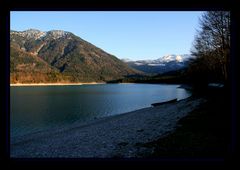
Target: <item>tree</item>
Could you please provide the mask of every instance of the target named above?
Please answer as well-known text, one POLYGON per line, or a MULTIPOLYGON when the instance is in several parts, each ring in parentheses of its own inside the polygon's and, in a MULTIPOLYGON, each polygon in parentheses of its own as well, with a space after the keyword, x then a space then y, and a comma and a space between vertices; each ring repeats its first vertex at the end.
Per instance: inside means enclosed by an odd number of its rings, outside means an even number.
POLYGON ((210 12, 205 12, 200 20, 200 31, 199 29, 195 38, 192 51, 192 55, 197 57, 195 61, 194 61, 193 65, 197 63, 202 63, 202 65, 208 73, 208 76, 212 77, 214 76, 220 78, 225 82, 227 82, 229 78, 230 55, 230 12, 226 11, 208 11, 210 12))

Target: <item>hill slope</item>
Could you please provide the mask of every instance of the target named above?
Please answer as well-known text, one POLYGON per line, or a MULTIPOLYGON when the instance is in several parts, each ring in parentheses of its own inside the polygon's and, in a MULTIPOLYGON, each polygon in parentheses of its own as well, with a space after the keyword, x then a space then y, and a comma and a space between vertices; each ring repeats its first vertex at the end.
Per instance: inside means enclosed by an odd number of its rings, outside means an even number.
POLYGON ((46 32, 42 32, 34 29, 23 31, 11 31, 10 36, 10 69, 11 83, 27 83, 50 82, 87 82, 94 81, 99 82, 112 80, 124 77, 124 76, 136 74, 140 72, 130 68, 123 62, 114 56, 106 52, 69 32, 58 30, 54 30, 46 32))

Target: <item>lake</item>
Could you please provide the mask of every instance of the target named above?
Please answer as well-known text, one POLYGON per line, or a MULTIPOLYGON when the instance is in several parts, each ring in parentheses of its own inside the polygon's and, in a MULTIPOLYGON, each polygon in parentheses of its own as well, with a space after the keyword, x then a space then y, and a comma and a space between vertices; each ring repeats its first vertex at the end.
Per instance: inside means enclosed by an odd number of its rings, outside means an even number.
POLYGON ((151 106, 152 102, 153 103, 174 99, 172 98, 183 99, 188 97, 192 94, 184 89, 177 87, 180 85, 150 84, 99 84, 95 85, 64 86, 34 86, 10 87, 10 136, 14 137, 49 129, 60 127, 78 122, 82 122, 102 117, 119 114, 151 106))

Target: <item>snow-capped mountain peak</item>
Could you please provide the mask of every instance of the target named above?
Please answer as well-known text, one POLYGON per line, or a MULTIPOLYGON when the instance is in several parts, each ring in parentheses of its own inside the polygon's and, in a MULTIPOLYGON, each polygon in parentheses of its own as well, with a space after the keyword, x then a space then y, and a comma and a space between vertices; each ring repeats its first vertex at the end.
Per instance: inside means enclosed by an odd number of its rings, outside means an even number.
POLYGON ((57 39, 63 37, 67 36, 65 35, 70 35, 70 33, 65 31, 59 30, 53 30, 45 32, 39 31, 41 30, 33 29, 29 29, 25 31, 11 31, 10 35, 11 34, 12 35, 16 34, 27 39, 31 39, 38 40, 36 39, 46 38, 57 39))
POLYGON ((144 72, 149 73, 162 73, 174 70, 176 70, 184 68, 188 65, 190 57, 191 59, 192 57, 192 56, 188 54, 179 55, 169 54, 171 55, 166 55, 157 59, 153 60, 144 60, 130 61, 126 61, 122 60, 125 62, 131 67, 144 72))
POLYGON ((175 59, 176 59, 177 62, 183 62, 183 58, 179 55, 177 55, 175 59))
POLYGON ((167 56, 163 56, 160 60, 163 62, 167 62, 174 61, 175 60, 175 56, 173 55, 165 55, 167 56))
POLYGON ((188 60, 188 59, 192 57, 192 56, 188 54, 176 55, 172 54, 170 55, 166 55, 156 60, 159 62, 169 62, 173 61, 178 62, 184 62, 188 60))
POLYGON ((69 34, 70 33, 65 31, 59 30, 50 30, 52 31, 48 31, 47 34, 49 36, 53 38, 53 39, 57 39, 65 36, 69 34))
POLYGON ((25 31, 11 31, 10 35, 11 34, 16 34, 22 37, 24 37, 28 39, 35 39, 35 40, 40 38, 46 35, 46 32, 43 32, 39 30, 35 29, 29 29, 25 31))

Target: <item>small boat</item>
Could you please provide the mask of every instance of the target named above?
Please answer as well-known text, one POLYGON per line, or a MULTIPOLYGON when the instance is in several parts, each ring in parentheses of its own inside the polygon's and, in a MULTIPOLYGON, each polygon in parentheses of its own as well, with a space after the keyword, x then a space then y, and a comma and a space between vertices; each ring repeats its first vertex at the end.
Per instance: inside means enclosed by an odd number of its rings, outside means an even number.
POLYGON ((150 104, 153 106, 158 106, 163 104, 172 103, 173 103, 177 101, 177 98, 174 99, 162 102, 150 104))

